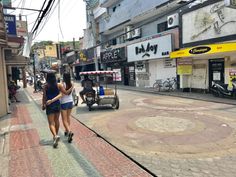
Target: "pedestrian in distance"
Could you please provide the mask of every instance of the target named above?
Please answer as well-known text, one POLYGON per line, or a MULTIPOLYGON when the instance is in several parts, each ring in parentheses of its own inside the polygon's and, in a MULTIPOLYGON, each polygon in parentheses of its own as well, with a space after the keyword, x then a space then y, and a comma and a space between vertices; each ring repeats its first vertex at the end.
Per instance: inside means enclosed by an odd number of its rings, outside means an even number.
POLYGON ((46 108, 46 114, 48 119, 49 127, 50 130, 53 136, 53 147, 56 148, 60 139, 60 136, 58 135, 60 123, 59 124, 60 107, 61 107, 59 99, 62 97, 62 93, 65 94, 70 94, 73 88, 73 86, 71 86, 71 88, 67 90, 65 90, 62 84, 58 83, 57 82, 56 78, 54 73, 48 73, 46 76, 46 83, 43 89, 42 108, 44 111, 46 108))
MULTIPOLYGON (((68 95, 64 95, 62 96, 60 102, 61 100, 61 111, 62 121, 65 129, 65 133, 64 133, 68 138, 68 143, 71 143, 73 139, 73 135, 74 135, 70 128, 70 118, 73 106, 73 101, 72 92, 68 95)), ((62 83, 65 90, 67 90, 72 87, 71 78, 70 74, 68 73, 64 73, 63 77, 63 81, 62 83)))

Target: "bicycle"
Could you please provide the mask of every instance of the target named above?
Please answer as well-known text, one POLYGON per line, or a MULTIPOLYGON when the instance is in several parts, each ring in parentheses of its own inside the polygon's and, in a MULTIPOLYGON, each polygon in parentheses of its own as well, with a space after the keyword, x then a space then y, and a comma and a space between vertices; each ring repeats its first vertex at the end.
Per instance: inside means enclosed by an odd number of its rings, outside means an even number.
POLYGON ((163 87, 168 91, 173 90, 177 89, 176 88, 177 81, 175 77, 171 78, 173 79, 167 78, 166 81, 163 82, 163 87))
POLYGON ((163 86, 162 79, 158 79, 158 81, 157 79, 153 85, 153 88, 158 90, 159 92, 163 86))
POLYGON ((171 78, 173 79, 167 78, 163 83, 162 79, 160 79, 156 80, 154 84, 153 83, 153 88, 159 90, 157 91, 161 91, 161 89, 166 91, 175 90, 176 88, 176 86, 177 82, 175 77, 171 78))

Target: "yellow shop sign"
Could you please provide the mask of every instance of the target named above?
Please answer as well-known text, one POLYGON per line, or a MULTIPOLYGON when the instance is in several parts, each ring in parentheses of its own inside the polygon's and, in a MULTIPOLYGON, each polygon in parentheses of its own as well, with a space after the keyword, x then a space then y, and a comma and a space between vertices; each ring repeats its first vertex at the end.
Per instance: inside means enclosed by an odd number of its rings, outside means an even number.
POLYGON ((170 57, 171 58, 176 58, 187 57, 196 56, 202 54, 211 54, 227 52, 231 52, 236 51, 236 43, 225 43, 223 44, 216 44, 208 45, 198 46, 190 48, 182 49, 178 51, 171 52, 170 57))

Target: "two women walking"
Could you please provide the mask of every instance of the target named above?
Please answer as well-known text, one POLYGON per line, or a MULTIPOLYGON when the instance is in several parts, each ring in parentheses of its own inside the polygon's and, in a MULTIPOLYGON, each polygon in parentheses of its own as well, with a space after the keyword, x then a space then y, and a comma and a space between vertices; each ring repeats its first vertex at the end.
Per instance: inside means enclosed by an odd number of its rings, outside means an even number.
POLYGON ((73 134, 70 129, 70 116, 73 105, 72 92, 73 88, 73 84, 71 83, 70 74, 64 74, 63 79, 64 80, 63 84, 57 82, 56 78, 54 73, 48 73, 46 77, 46 83, 43 89, 42 110, 46 109, 47 119, 48 117, 49 128, 53 136, 53 147, 56 148, 60 139, 60 136, 58 135, 60 124, 59 120, 60 112, 61 112, 63 124, 65 128, 65 135, 68 136, 68 142, 71 143, 72 141, 73 134))

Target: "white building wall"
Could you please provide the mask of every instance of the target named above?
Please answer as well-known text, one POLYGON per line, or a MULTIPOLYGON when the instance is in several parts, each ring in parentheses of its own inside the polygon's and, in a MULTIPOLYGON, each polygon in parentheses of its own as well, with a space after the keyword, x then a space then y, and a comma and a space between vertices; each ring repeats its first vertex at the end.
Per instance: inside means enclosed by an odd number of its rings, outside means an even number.
POLYGON ((149 10, 155 8, 155 7, 164 3, 168 1, 169 0, 150 0, 146 1, 140 0, 123 0, 118 3, 118 2, 110 7, 108 10, 109 12, 109 20, 100 24, 100 32, 103 32, 117 25, 133 18, 139 15, 144 13, 149 10), (128 10, 131 9, 133 10, 128 10))
POLYGON ((204 89, 208 89, 209 83, 208 65, 209 62, 208 59, 194 59, 193 62, 193 72, 189 80, 190 84, 189 82, 190 88, 204 89))
POLYGON ((150 60, 149 63, 150 79, 150 88, 155 82, 155 81, 160 79, 164 81, 168 78, 171 78, 176 77, 176 67, 166 68, 165 69, 164 62, 165 59, 157 59, 155 60, 150 60))

